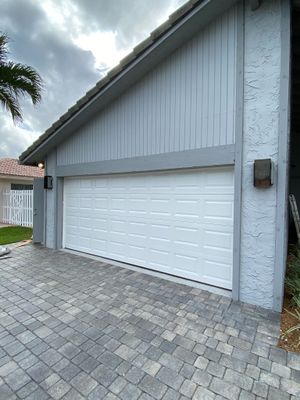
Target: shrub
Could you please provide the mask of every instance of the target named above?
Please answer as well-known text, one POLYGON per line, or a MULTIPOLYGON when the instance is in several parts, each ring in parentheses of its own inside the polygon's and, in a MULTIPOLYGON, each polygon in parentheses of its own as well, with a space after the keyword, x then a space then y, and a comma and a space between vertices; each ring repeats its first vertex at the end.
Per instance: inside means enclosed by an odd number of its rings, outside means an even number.
MULTIPOLYGON (((300 314, 299 310, 295 309, 295 312, 291 312, 287 310, 286 311, 295 318, 296 318, 297 321, 299 321, 298 323, 291 327, 281 335, 281 338, 284 339, 289 335, 294 332, 300 330, 300 314)), ((298 337, 298 341, 297 346, 298 348, 300 345, 300 334, 298 337)))
POLYGON ((286 278, 285 283, 286 292, 291 296, 291 301, 293 306, 300 307, 300 246, 296 244, 291 250, 288 258, 286 278))

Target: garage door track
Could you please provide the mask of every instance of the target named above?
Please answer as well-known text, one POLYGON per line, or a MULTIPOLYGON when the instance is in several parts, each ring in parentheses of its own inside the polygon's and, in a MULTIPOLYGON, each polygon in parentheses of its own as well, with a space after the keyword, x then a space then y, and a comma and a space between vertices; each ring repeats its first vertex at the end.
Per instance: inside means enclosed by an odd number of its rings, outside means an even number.
POLYGON ((68 400, 87 399, 91 400, 106 399, 140 400, 161 399, 167 400, 188 399, 300 399, 300 357, 276 347, 279 331, 279 319, 277 315, 255 307, 233 302, 228 298, 107 264, 80 256, 33 246, 13 250, 12 257, 0 261, 0 399, 61 399, 68 400))

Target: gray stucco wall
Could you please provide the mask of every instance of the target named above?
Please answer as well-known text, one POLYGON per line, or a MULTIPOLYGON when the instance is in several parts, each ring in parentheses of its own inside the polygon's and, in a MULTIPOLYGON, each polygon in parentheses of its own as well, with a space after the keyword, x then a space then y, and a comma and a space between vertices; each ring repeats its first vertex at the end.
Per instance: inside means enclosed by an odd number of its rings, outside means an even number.
POLYGON ((280 104, 281 28, 281 5, 280 0, 263 1, 259 9, 252 13, 248 0, 245 13, 244 104, 243 153, 242 172, 241 238, 240 287, 240 300, 268 308, 273 308, 273 296, 275 257, 276 215, 277 200, 276 196, 277 184, 276 180, 278 163, 279 113, 280 104), (275 165, 275 181, 273 187, 266 189, 258 189, 253 186, 253 160, 262 158, 271 158, 275 165))

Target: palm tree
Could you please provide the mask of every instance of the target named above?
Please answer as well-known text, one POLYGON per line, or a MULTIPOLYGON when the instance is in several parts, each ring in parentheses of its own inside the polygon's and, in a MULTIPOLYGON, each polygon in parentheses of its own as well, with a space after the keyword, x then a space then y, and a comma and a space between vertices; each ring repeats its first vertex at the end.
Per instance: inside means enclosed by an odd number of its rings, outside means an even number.
POLYGON ((32 67, 19 63, 12 62, 7 60, 8 50, 7 51, 8 38, 6 34, 0 34, 0 102, 5 109, 10 112, 14 122, 18 121, 22 121, 22 113, 18 98, 22 97, 29 96, 34 104, 38 103, 41 99, 42 81, 40 76, 32 67))

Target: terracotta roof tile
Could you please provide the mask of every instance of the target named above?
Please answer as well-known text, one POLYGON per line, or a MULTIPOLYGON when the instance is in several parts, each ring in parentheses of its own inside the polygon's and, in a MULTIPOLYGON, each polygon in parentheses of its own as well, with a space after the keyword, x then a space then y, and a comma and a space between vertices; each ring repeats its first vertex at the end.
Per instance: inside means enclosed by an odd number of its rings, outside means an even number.
POLYGON ((44 170, 37 167, 28 166, 22 165, 20 165, 17 159, 7 158, 2 158, 4 159, 0 159, 0 175, 25 176, 23 177, 43 177, 44 175, 44 170))

